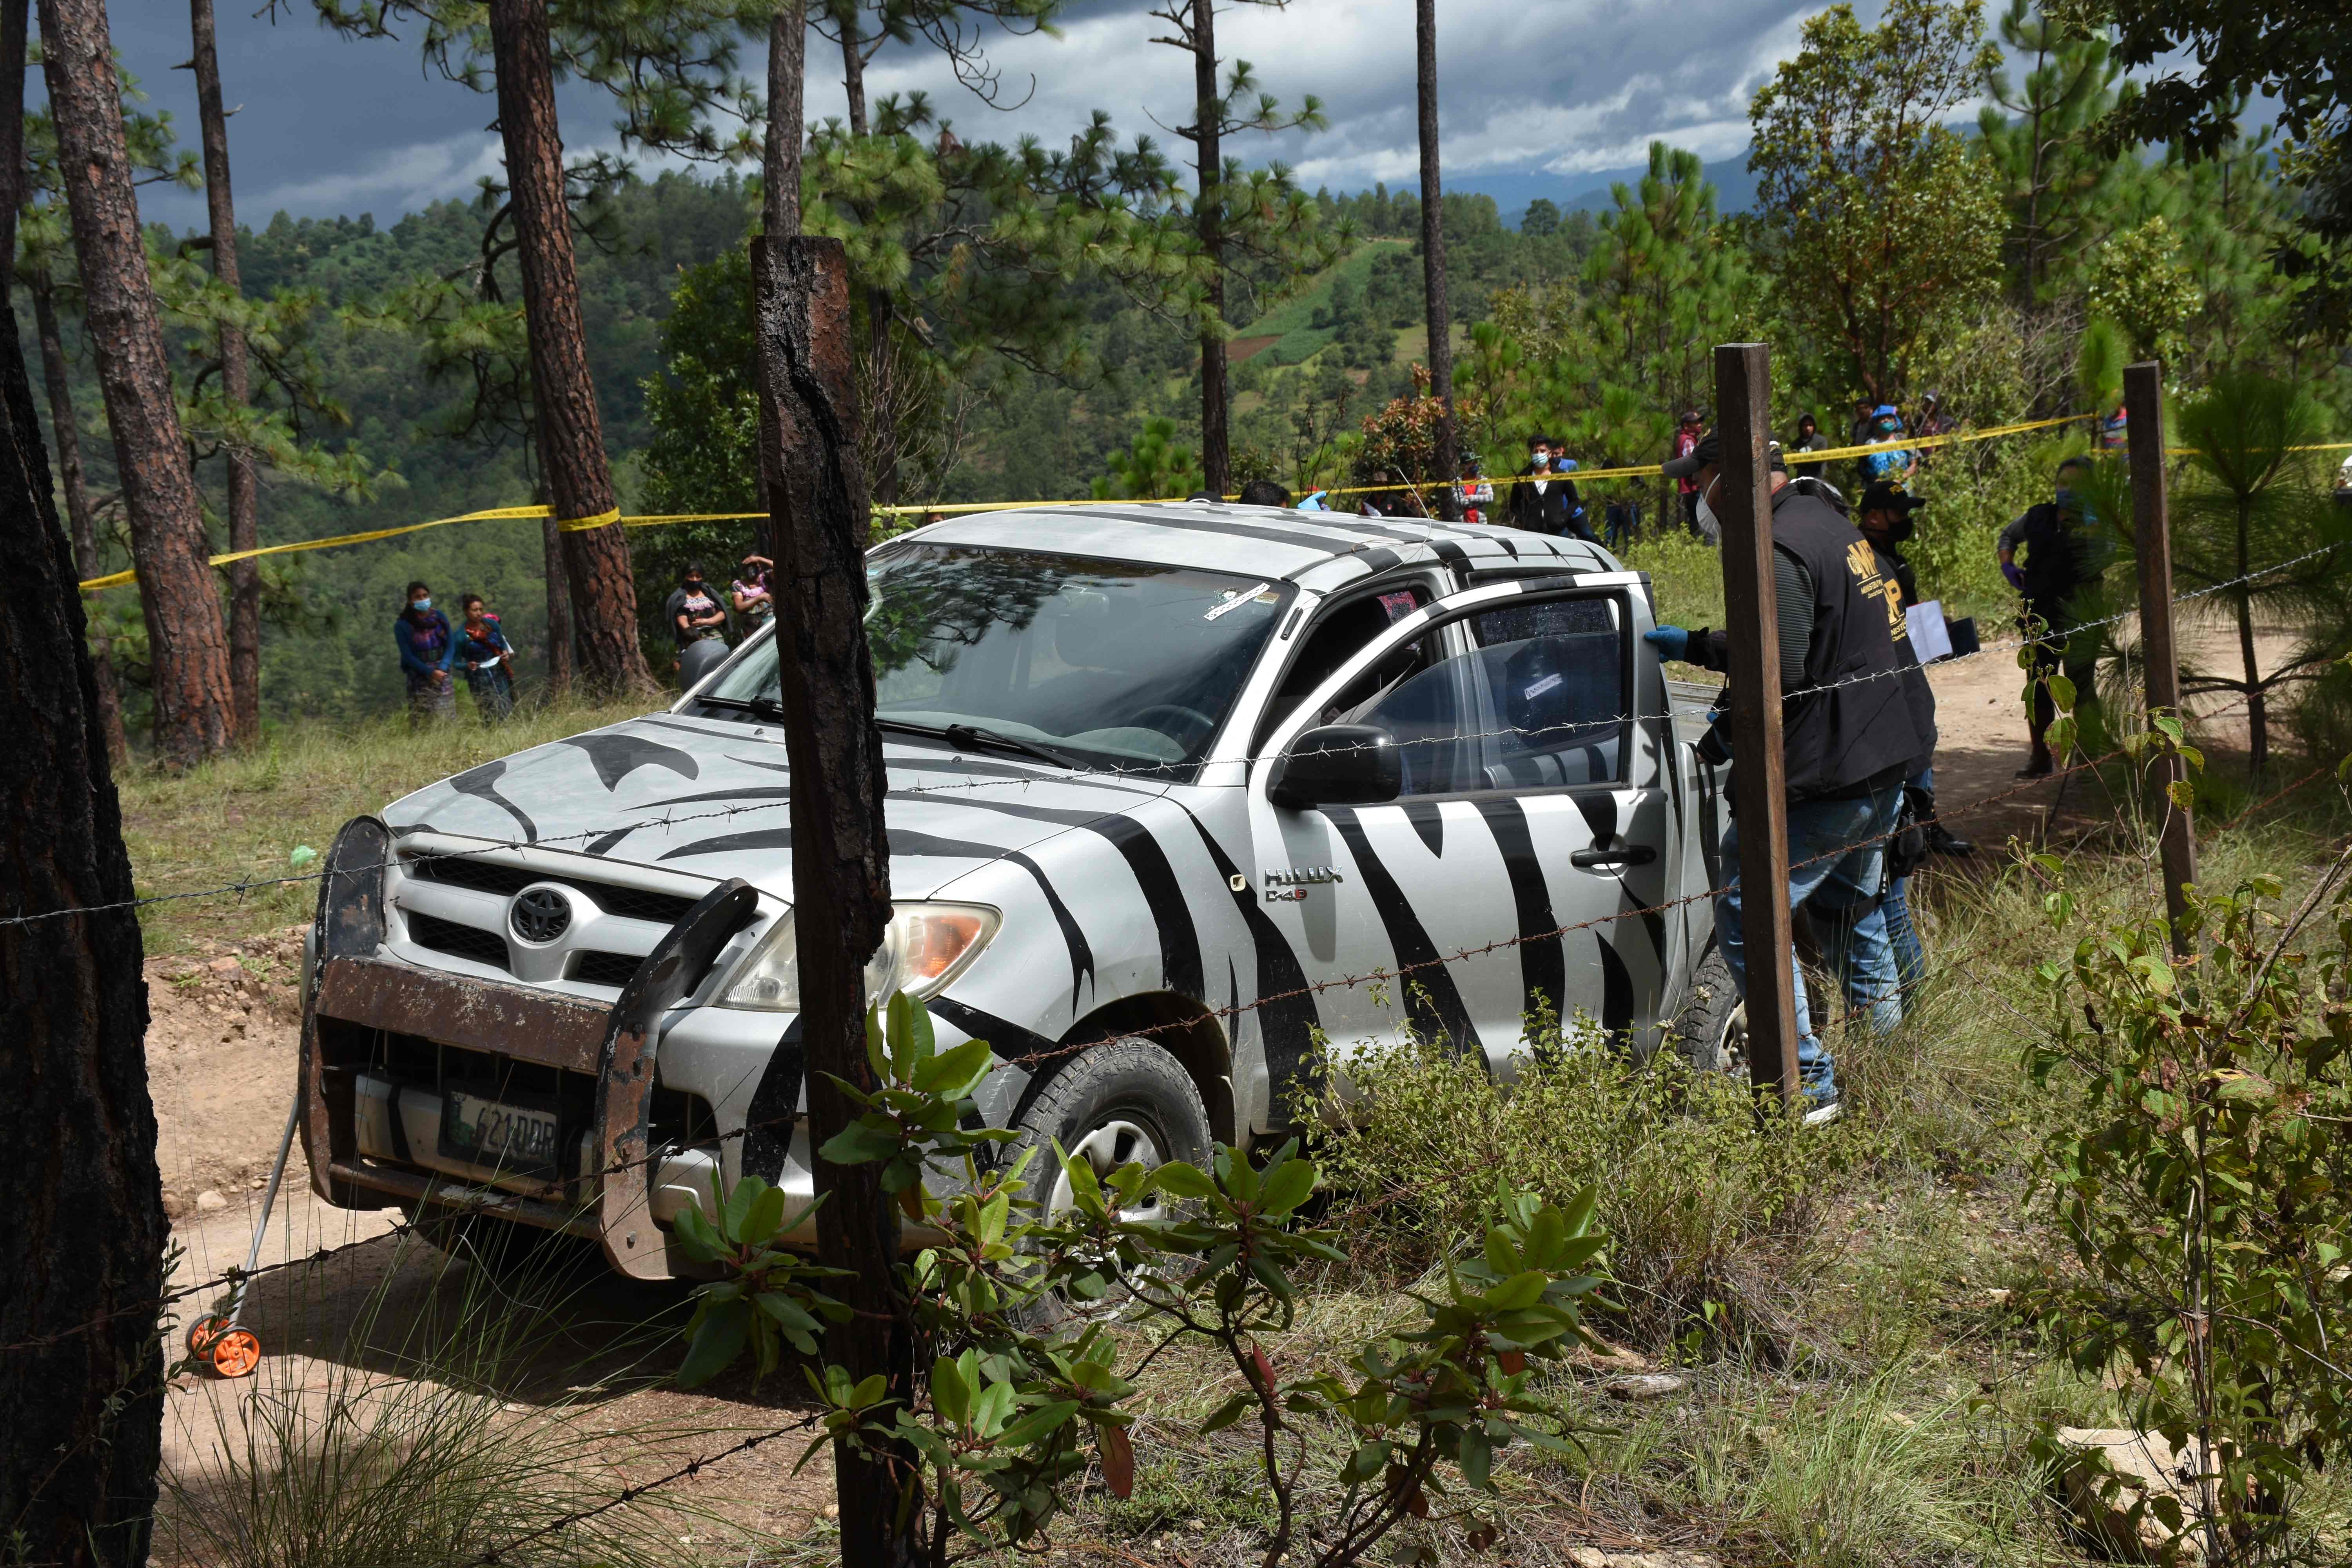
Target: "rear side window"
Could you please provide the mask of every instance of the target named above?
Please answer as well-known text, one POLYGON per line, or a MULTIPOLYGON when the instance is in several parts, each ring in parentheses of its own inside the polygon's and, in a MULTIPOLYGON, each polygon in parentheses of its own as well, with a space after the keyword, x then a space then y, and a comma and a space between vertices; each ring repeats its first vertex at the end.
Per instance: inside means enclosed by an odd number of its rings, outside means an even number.
POLYGON ((1498 731, 1488 742, 1484 762, 1489 788, 1525 788, 1618 782, 1623 768, 1626 671, 1620 607, 1614 598, 1596 597, 1507 605, 1466 617, 1498 731))

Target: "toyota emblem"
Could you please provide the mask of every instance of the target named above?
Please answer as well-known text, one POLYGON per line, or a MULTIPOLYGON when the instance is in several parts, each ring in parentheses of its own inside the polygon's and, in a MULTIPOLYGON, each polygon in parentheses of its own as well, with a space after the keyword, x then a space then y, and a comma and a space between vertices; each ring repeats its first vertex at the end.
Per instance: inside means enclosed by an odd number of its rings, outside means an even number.
POLYGON ((565 932, 573 918, 571 902, 564 893, 553 887, 543 885, 524 889, 515 897, 510 907, 509 924, 515 935, 527 942, 542 944, 554 942, 565 932))

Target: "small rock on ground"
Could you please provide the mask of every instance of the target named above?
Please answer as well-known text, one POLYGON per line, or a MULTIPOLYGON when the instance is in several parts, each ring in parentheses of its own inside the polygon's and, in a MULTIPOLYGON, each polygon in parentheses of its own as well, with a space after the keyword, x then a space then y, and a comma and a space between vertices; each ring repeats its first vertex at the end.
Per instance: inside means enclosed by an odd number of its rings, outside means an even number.
POLYGON ((2140 1500, 2168 1493, 2179 1499, 2186 1513, 2193 1511, 2196 1467, 2190 1457, 2177 1452, 2162 1436, 2131 1429, 2060 1427, 2056 1437, 2072 1457, 2058 1477, 2059 1489, 2082 1526, 2109 1557, 2128 1563, 2165 1562, 2168 1548, 2188 1562, 2202 1561, 2201 1542, 2191 1528, 2176 1545, 2172 1533, 2146 1509, 2135 1521, 2131 1512, 2140 1500))
POLYGON ((1664 1373, 1614 1377, 1602 1384, 1603 1391, 1612 1397, 1627 1401, 1645 1401, 1666 1397, 1683 1392, 1689 1386, 1686 1379, 1664 1373))
POLYGON ((215 1189, 205 1189, 197 1194, 195 1205, 198 1211, 205 1213, 220 1212, 229 1206, 225 1196, 215 1189))

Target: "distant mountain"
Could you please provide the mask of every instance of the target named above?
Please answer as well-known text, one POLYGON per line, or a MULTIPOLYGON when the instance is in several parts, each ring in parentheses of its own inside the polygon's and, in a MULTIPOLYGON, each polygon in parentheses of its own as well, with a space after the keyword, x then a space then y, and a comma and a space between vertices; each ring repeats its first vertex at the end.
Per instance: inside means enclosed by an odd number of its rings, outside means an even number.
MULTIPOLYGON (((1482 173, 1446 175, 1445 187, 1449 192, 1486 194, 1495 198, 1506 226, 1517 227, 1529 204, 1538 197, 1551 200, 1565 213, 1579 210, 1606 211, 1613 205, 1610 188, 1614 182, 1635 183, 1647 171, 1645 165, 1572 174, 1482 173)), ((1706 175, 1717 187, 1718 210, 1727 213, 1745 211, 1755 203, 1755 180, 1748 169, 1745 150, 1734 156, 1703 165, 1706 175)))

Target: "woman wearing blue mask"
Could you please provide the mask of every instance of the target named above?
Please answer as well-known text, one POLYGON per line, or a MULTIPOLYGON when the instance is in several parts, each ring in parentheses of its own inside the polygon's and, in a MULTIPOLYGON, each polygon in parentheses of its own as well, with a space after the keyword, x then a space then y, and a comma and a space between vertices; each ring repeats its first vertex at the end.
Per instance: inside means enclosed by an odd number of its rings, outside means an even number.
POLYGON ((406 589, 406 605, 396 618, 394 630, 405 684, 412 726, 420 727, 433 720, 453 716, 455 708, 450 669, 457 647, 446 616, 434 606, 428 587, 422 582, 411 582, 406 589))

